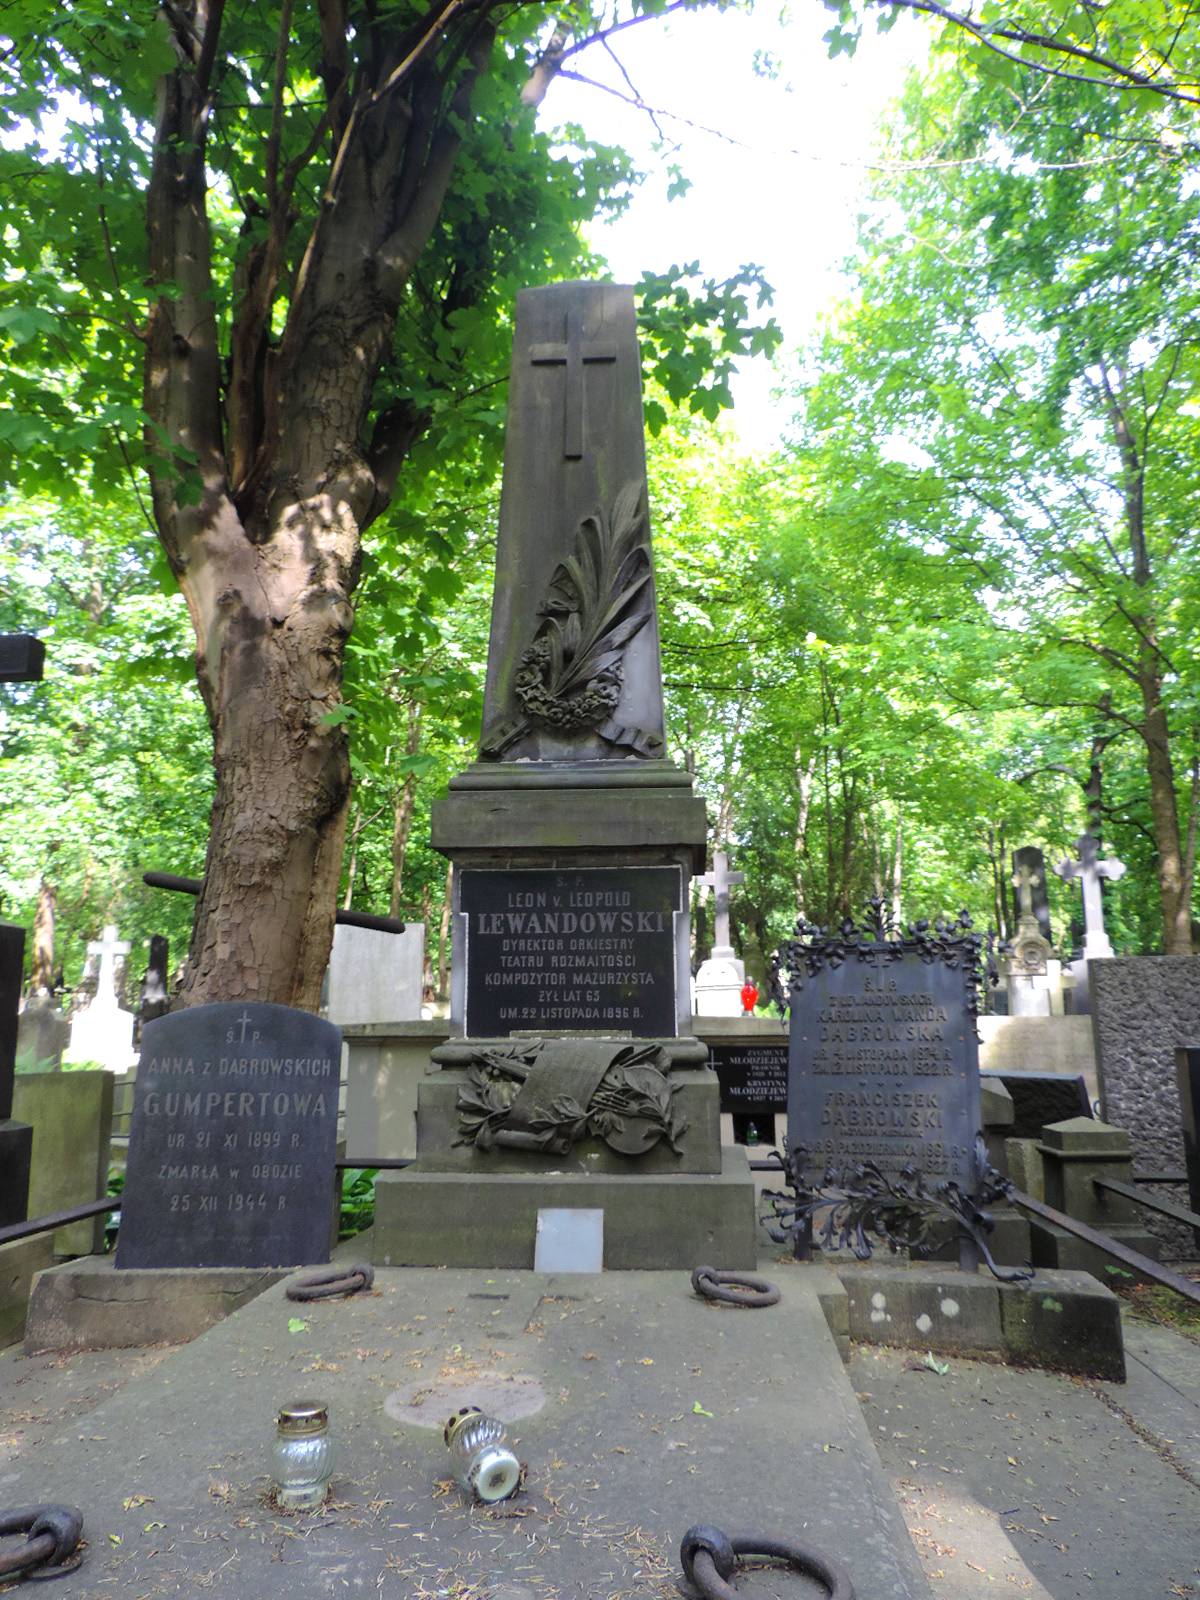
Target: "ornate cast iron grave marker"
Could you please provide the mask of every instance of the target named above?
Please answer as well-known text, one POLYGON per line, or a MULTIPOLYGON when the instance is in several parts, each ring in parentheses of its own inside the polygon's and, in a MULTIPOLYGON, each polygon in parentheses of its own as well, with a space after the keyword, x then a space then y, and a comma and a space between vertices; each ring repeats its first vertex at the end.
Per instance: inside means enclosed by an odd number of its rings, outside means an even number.
POLYGON ((148 1021, 143 1030, 116 1262, 118 1268, 249 1266, 262 1267, 323 1263, 330 1257, 341 1040, 340 1029, 312 1014, 273 1004, 238 1003, 198 1006, 148 1021))
POLYGON ((777 1002, 790 998, 787 1171, 795 1200, 776 1197, 779 1220, 791 1223, 798 1254, 804 1253, 809 1226, 821 1217, 821 1243, 869 1255, 868 1231, 894 1245, 921 1250, 937 1224, 952 1220, 960 1227, 960 1264, 973 1268, 979 1250, 992 1266, 982 1234, 988 1225, 979 1206, 1004 1194, 1005 1180, 987 1166, 982 1137, 976 1024, 982 941, 964 911, 955 923, 918 923, 901 931, 886 919, 882 901, 874 900, 862 927, 848 922, 834 932, 798 921, 794 937, 773 959, 777 1002))
POLYGON ((531 1028, 613 1030, 641 1037, 672 1037, 677 1034, 675 976, 676 955, 675 918, 683 906, 681 869, 673 867, 553 870, 463 870, 460 909, 466 920, 466 1036, 492 1038, 531 1028))

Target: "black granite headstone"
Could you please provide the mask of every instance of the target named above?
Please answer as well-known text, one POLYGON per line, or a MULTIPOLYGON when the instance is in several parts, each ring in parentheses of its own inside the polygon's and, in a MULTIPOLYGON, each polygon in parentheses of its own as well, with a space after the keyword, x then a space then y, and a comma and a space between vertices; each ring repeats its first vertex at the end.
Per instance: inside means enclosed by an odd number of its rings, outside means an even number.
POLYGON ((976 1187, 975 1136, 981 1125, 977 1040, 962 970, 940 960, 927 961, 914 951, 895 959, 823 965, 792 992, 788 1100, 789 1148, 803 1147, 808 1181, 819 1183, 827 1166, 849 1171, 867 1160, 891 1177, 912 1164, 931 1181, 953 1180, 968 1191, 976 1187))
POLYGON ((23 928, 0 923, 0 1226, 10 1225, 26 1219, 32 1144, 32 1127, 12 1119, 14 1084, 25 935, 23 928))
POLYGON ((1042 1129, 1047 1124, 1081 1116, 1089 1117, 1093 1114, 1084 1077, 1077 1075, 994 1071, 982 1075, 999 1079, 1009 1091, 1014 1107, 1014 1121, 1008 1136, 1020 1138, 1040 1138, 1042 1129))
POLYGON ((42 679, 44 667, 45 643, 34 635, 19 634, 0 634, 0 682, 38 681, 42 679))
POLYGON ((116 1262, 118 1268, 291 1266, 328 1261, 331 1241, 341 1041, 339 1028, 308 1013, 269 1003, 209 1004, 163 1016, 145 1024, 137 1076, 116 1262))
POLYGON ((165 935, 151 935, 149 959, 140 989, 137 1022, 139 1033, 146 1023, 164 1015, 169 1007, 168 984, 169 943, 165 935))
POLYGON ((494 1037, 534 1028, 630 1031, 635 1037, 668 1037, 677 1034, 675 917, 682 907, 682 874, 678 867, 512 870, 465 869, 461 874, 460 910, 465 914, 466 989, 465 1030, 469 1037, 494 1037))
POLYGON ((710 1065, 716 1071, 720 1084, 720 1110, 727 1113, 750 1116, 785 1112, 787 1104, 788 1045, 784 1042, 741 1042, 710 1043, 710 1065))
MULTIPOLYGON (((1179 1047, 1176 1052, 1177 1079, 1183 1119, 1183 1138, 1190 1197, 1189 1209, 1200 1214, 1200 1046, 1179 1047)), ((1200 1250, 1200 1227, 1194 1230, 1194 1243, 1200 1250)))

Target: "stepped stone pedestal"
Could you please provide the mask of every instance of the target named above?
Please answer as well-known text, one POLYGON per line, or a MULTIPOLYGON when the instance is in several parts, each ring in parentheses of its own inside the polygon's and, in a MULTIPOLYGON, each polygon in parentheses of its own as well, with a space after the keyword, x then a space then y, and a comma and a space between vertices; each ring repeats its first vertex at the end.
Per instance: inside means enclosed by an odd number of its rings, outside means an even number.
MULTIPOLYGON (((530 1268, 534 1263, 538 1211, 546 1208, 599 1209, 604 1212, 604 1265, 610 1269, 690 1268, 701 1261, 720 1261, 724 1267, 753 1268, 756 1258, 755 1190, 744 1149, 720 1145, 719 1087, 703 1046, 694 1039, 637 1040, 586 1038, 591 1049, 653 1049, 667 1059, 675 1149, 662 1137, 640 1155, 625 1154, 594 1135, 552 1152, 501 1144, 486 1150, 463 1140, 461 1102, 471 1091, 472 1064, 487 1052, 503 1053, 536 1040, 463 1040, 437 1049, 418 1093, 418 1159, 411 1168, 380 1174, 376 1186, 374 1254, 381 1265, 530 1268)), ((569 1036, 558 1041, 568 1051, 573 1042, 569 1036)))

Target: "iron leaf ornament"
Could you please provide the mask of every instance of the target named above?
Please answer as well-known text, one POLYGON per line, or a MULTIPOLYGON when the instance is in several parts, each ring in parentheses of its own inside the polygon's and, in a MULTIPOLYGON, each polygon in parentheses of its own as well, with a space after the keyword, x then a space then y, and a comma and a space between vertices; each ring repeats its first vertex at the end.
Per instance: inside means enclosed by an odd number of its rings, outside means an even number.
POLYGON ((994 1261, 987 1240, 995 1225, 989 1206, 1008 1200, 1014 1191, 1010 1179, 989 1164, 982 1134, 976 1134, 975 1162, 980 1181, 972 1194, 950 1179, 930 1185, 917 1167, 909 1165, 891 1178, 869 1161, 849 1169, 827 1167, 820 1184, 812 1185, 805 1173, 805 1152, 801 1146, 788 1152, 786 1159, 775 1152, 790 1192, 764 1191, 763 1197, 772 1207, 762 1218, 772 1239, 779 1243, 793 1242, 811 1226, 814 1243, 825 1251, 850 1249, 859 1260, 869 1260, 873 1252, 871 1236, 884 1243, 892 1254, 904 1250, 920 1258, 939 1244, 938 1225, 949 1222, 972 1239, 989 1270, 1000 1282, 1025 1283, 1035 1275, 1033 1266, 1003 1268, 994 1261))
POLYGON ((826 967, 836 968, 851 960, 879 969, 915 952, 926 965, 938 961, 962 971, 969 1016, 979 1015, 979 987, 983 981, 994 987, 999 980, 994 955, 994 936, 990 928, 985 935, 975 930, 969 913, 963 908, 955 919, 922 919, 904 926, 895 921, 881 896, 868 900, 861 923, 847 917, 835 930, 797 918, 792 935, 772 955, 769 982, 772 999, 781 1017, 789 1011, 791 990, 826 967))
POLYGON ((555 568, 537 613, 540 619, 532 640, 521 656, 515 676, 513 692, 524 716, 510 719, 487 731, 481 745, 481 756, 497 760, 511 744, 537 726, 562 734, 595 733, 607 742, 642 755, 661 754, 663 740, 656 734, 619 724, 612 718, 622 692, 625 648, 653 615, 654 603, 645 483, 639 478, 620 490, 607 517, 602 510, 581 520, 571 555, 555 568))

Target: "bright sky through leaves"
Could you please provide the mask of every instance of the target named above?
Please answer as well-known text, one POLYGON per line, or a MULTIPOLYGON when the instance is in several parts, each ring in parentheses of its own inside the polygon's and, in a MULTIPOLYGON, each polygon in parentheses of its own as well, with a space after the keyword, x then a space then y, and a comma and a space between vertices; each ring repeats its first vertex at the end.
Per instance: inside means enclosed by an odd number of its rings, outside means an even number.
MULTIPOLYGON (((867 34, 855 57, 830 58, 823 39, 831 15, 812 0, 785 26, 766 10, 692 13, 628 30, 612 42, 617 60, 597 47, 570 62, 581 74, 656 108, 665 146, 648 114, 595 87, 562 78, 549 91, 541 115, 544 124, 579 122, 593 138, 627 147, 647 177, 624 218, 592 230, 591 243, 607 257, 617 280, 636 281, 644 270, 698 260, 704 274, 723 277, 749 262, 760 264, 777 292, 774 311, 785 332, 785 352, 803 342, 841 289, 840 262, 852 247, 863 184, 875 159, 878 122, 900 90, 907 69, 924 58, 932 32, 917 19, 903 18, 888 35, 867 34), (684 195, 667 199, 676 166, 693 185, 684 195), (772 57, 779 68, 773 80, 754 71, 756 56, 772 57)), ((734 429, 748 446, 763 449, 775 441, 786 418, 770 401, 774 377, 765 359, 745 363, 735 385, 734 429)))

